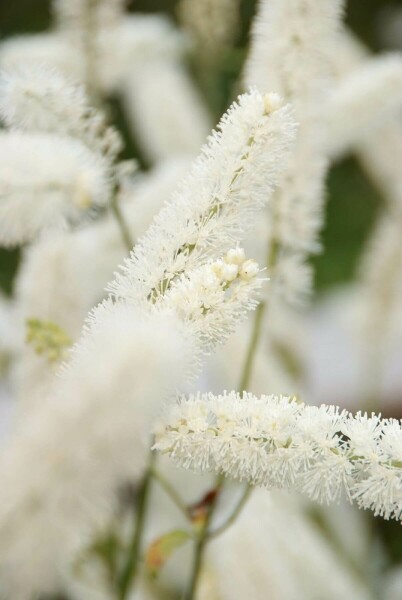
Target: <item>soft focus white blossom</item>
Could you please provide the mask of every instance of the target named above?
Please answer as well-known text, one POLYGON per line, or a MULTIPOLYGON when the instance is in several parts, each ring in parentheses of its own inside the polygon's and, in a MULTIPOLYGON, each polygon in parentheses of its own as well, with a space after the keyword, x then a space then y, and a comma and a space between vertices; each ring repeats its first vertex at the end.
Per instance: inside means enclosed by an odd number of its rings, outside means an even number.
POLYGON ((155 448, 170 455, 182 467, 197 470, 215 470, 231 477, 269 488, 286 487, 298 490, 317 502, 326 503, 338 501, 343 493, 362 508, 370 509, 382 517, 400 519, 402 508, 402 473, 401 468, 402 432, 401 423, 359 413, 355 416, 332 406, 311 407, 287 397, 263 396, 259 398, 245 393, 243 397, 233 392, 217 396, 210 394, 192 396, 182 400, 167 414, 166 421, 157 428, 155 448))
POLYGON ((56 227, 63 227, 70 222, 81 218, 91 208, 105 204, 108 198, 108 181, 101 161, 81 143, 70 138, 56 137, 45 134, 27 134, 11 132, 1 134, 0 139, 0 242, 4 245, 12 245, 29 241, 45 230, 56 227))
POLYGON ((162 294, 177 275, 190 270, 212 257, 220 256, 249 231, 259 209, 266 205, 285 167, 294 136, 295 125, 289 107, 285 106, 273 111, 267 109, 263 96, 254 91, 239 97, 222 119, 217 131, 213 132, 186 178, 182 182, 178 191, 155 219, 149 230, 136 247, 124 267, 123 273, 117 275, 115 282, 108 289, 118 297, 127 297, 142 304, 148 298, 155 300, 162 294))
POLYGON ((0 593, 8 592, 19 598, 30 598, 33 592, 53 591, 65 569, 71 569, 75 553, 90 540, 86 537, 97 527, 101 527, 113 506, 113 493, 127 479, 140 477, 147 461, 150 426, 165 396, 183 382, 184 373, 193 371, 194 350, 183 327, 172 317, 141 318, 130 306, 119 304, 97 312, 97 317, 74 350, 71 363, 48 396, 30 417, 22 420, 10 441, 0 463, 0 475, 3 487, 0 503, 0 560, 1 578, 0 593))
POLYGON ((324 199, 324 181, 327 165, 324 149, 323 129, 324 115, 323 110, 330 87, 331 75, 331 64, 324 50, 331 41, 338 28, 342 5, 342 1, 326 0, 318 3, 313 0, 261 0, 257 16, 253 26, 253 38, 244 76, 247 85, 255 85, 262 91, 273 88, 294 105, 297 118, 300 124, 296 146, 282 186, 275 195, 267 216, 269 222, 264 243, 278 248, 274 259, 281 273, 279 286, 275 286, 275 269, 272 269, 272 291, 291 302, 297 302, 305 298, 309 291, 311 276, 306 273, 311 267, 305 264, 309 254, 319 251, 318 235, 322 224, 322 210, 324 199), (284 284, 289 284, 289 289, 284 288, 284 284))
POLYGON ((332 93, 327 108, 327 142, 328 150, 332 156, 338 156, 346 153, 350 149, 363 142, 369 137, 368 144, 373 138, 373 130, 376 131, 376 122, 381 129, 381 123, 391 116, 397 116, 402 107, 402 56, 395 54, 389 56, 374 58, 364 64, 360 68, 342 79, 332 93))
POLYGON ((92 108, 82 86, 74 83, 54 69, 40 65, 27 66, 23 64, 17 69, 13 69, 12 73, 6 71, 0 75, 0 115, 8 128, 32 132, 44 132, 70 136, 83 142, 88 148, 111 162, 115 160, 121 149, 120 137, 114 129, 107 125, 104 115, 98 110, 92 108))
POLYGON ((197 155, 211 128, 210 118, 200 96, 185 69, 179 62, 160 57, 144 62, 138 66, 134 65, 124 83, 123 94, 124 104, 134 133, 141 143, 142 148, 149 161, 156 162, 179 154, 197 155))
MULTIPOLYGON (((46 322, 52 322, 62 327, 72 340, 77 340, 84 320, 89 310, 104 298, 106 285, 112 278, 117 265, 122 261, 127 252, 121 238, 121 233, 111 214, 95 223, 91 222, 89 226, 47 236, 25 250, 15 284, 15 295, 17 309, 15 317, 20 327, 24 328, 27 319, 36 318, 46 322)), ((187 168, 188 162, 173 160, 154 169, 123 190, 121 207, 131 231, 137 237, 143 234, 167 197, 171 194, 187 168)), ((44 393, 54 376, 54 370, 45 357, 36 354, 33 347, 18 339, 14 342, 17 349, 13 370, 13 383, 17 399, 32 406, 36 401, 40 403, 44 393)))
POLYGON ((357 600, 368 600, 372 597, 365 585, 352 571, 347 562, 342 560, 314 522, 304 513, 302 505, 293 498, 277 492, 268 494, 263 490, 254 490, 252 495, 234 527, 229 529, 209 546, 206 553, 207 565, 203 576, 210 581, 209 594, 204 593, 200 584, 200 595, 196 600, 209 600, 216 597, 221 600, 266 600, 267 596, 276 600, 337 600, 342 597, 357 600))
POLYGON ((35 67, 46 65, 54 68, 60 71, 65 75, 81 81, 83 80, 83 65, 76 47, 72 46, 67 39, 54 32, 20 36, 17 36, 7 39, 0 44, 0 69, 12 72, 16 69, 21 68, 21 65, 35 67))

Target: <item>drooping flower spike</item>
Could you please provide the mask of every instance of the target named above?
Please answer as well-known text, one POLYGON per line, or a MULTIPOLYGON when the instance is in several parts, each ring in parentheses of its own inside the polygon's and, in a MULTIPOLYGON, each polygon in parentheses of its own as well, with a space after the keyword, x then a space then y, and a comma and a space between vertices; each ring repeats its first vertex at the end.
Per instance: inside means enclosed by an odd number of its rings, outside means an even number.
POLYGON ((372 510, 376 516, 400 520, 402 516, 402 426, 400 421, 359 413, 354 416, 333 406, 308 406, 293 398, 282 396, 263 396, 259 398, 247 393, 242 396, 234 392, 219 395, 201 394, 180 399, 170 410, 157 428, 155 448, 168 455, 180 466, 197 471, 211 470, 256 485, 272 488, 288 488, 304 493, 314 501, 327 504, 339 500, 343 494, 361 508, 372 510))

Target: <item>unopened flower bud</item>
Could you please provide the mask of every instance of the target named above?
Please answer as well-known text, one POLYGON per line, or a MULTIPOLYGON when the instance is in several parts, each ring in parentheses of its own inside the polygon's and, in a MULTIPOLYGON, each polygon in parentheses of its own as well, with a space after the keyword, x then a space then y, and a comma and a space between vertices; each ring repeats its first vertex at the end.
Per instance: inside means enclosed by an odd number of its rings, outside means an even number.
POLYGON ((279 109, 282 105, 282 99, 280 95, 276 93, 269 93, 264 95, 264 102, 265 114, 267 115, 279 109))
POLYGON ((237 265, 224 263, 224 265, 222 271, 222 279, 225 281, 230 282, 237 278, 237 277, 239 273, 239 268, 237 265))
POLYGON ((250 280, 257 276, 259 272, 259 266, 257 262, 253 260, 248 260, 243 263, 243 264, 240 270, 240 277, 245 280, 250 280))
POLYGON ((236 248, 230 249, 227 253, 225 258, 225 262, 239 266, 242 265, 245 260, 245 252, 243 248, 237 247, 236 248))

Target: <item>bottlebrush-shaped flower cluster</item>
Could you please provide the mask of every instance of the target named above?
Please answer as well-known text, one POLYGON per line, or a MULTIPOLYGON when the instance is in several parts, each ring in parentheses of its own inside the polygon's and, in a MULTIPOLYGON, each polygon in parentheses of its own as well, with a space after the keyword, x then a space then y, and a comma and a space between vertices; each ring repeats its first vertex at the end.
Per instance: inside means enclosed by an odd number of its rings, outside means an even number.
POLYGON ((362 508, 369 509, 386 519, 393 518, 400 520, 402 513, 402 429, 400 421, 359 413, 355 415, 334 406, 308 406, 294 398, 283 396, 263 396, 259 398, 248 393, 240 394, 232 392, 217 396, 210 394, 200 394, 181 399, 169 412, 164 423, 156 429, 155 449, 167 454, 182 467, 198 471, 211 470, 267 488, 288 488, 296 490, 321 503, 330 503, 339 500, 343 494, 362 508))

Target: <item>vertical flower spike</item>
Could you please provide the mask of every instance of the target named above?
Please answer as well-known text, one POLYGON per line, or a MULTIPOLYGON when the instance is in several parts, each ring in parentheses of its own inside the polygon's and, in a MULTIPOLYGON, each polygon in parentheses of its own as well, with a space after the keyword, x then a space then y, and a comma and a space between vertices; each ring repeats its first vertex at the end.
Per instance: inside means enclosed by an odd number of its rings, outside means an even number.
POLYGON ((102 161, 82 144, 74 139, 43 134, 26 134, 11 132, 0 134, 0 243, 4 245, 14 245, 30 241, 42 232, 50 228, 63 227, 72 221, 77 220, 91 208, 104 205, 108 199, 109 183, 102 161))
POLYGON ((400 520, 402 511, 402 430, 400 422, 359 413, 354 416, 333 406, 307 406, 289 397, 263 396, 259 398, 246 393, 242 396, 233 392, 221 395, 199 394, 179 401, 167 414, 165 421, 157 427, 155 448, 168 455, 182 467, 198 471, 211 470, 270 489, 287 487, 302 492, 314 501, 327 504, 338 501, 343 494, 363 508, 370 509, 386 519, 393 518, 400 520))
POLYGON ((149 455, 149 436, 152 423, 164 399, 183 383, 186 373, 194 372, 195 350, 186 330, 174 316, 158 315, 151 318, 142 318, 126 305, 118 304, 97 313, 97 317, 75 348, 70 364, 56 381, 53 390, 27 419, 23 419, 10 439, 0 461, 2 492, 0 500, 0 570, 1 592, 15 598, 30 598, 40 594, 55 593, 60 582, 61 573, 71 568, 78 555, 86 546, 91 535, 111 517, 116 493, 121 484, 141 477, 149 455))
POLYGON ((174 279, 213 258, 217 258, 243 238, 255 221, 258 212, 269 200, 286 167, 295 134, 295 123, 289 106, 282 106, 276 95, 264 96, 255 91, 239 97, 222 119, 217 130, 213 132, 204 148, 177 192, 156 217, 148 232, 137 245, 126 264, 109 289, 116 297, 128 298, 142 305, 150 300, 155 303, 167 290, 174 279))
POLYGON ((276 266, 272 286, 283 297, 296 302, 304 298, 309 291, 309 268, 306 264, 307 254, 319 251, 318 234, 321 226, 324 185, 327 163, 325 159, 322 135, 323 123, 323 108, 330 80, 330 63, 325 51, 338 27, 343 2, 339 0, 323 0, 318 3, 314 0, 261 0, 253 29, 253 41, 244 76, 246 85, 256 85, 261 91, 275 89, 294 105, 300 126, 296 147, 284 184, 275 196, 271 206, 268 226, 271 245, 281 249, 276 254, 276 266), (292 286, 293 276, 300 272, 292 286), (289 282, 290 288, 285 290, 289 282))

